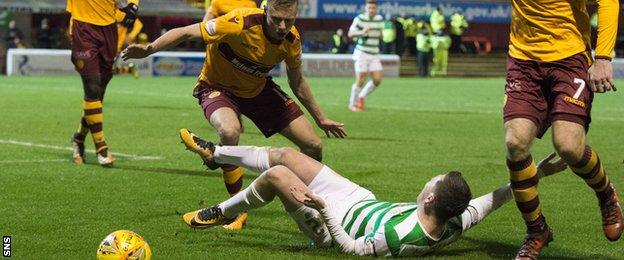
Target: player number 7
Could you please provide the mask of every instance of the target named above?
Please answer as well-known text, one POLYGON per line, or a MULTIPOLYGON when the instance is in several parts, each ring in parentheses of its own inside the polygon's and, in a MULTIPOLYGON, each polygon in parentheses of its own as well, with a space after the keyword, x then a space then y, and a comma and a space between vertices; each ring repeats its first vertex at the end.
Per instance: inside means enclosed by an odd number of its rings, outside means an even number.
POLYGON ((585 81, 579 78, 574 78, 574 83, 575 83, 579 84, 579 87, 575 93, 573 97, 574 99, 578 99, 580 96, 582 92, 585 87, 586 83, 585 81))

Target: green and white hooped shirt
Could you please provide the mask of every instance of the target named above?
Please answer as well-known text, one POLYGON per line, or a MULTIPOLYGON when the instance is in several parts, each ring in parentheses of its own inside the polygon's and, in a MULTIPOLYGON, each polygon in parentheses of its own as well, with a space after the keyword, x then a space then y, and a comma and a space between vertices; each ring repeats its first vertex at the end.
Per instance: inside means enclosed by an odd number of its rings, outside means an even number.
POLYGON ((361 14, 354 18, 353 22, 349 30, 355 30, 360 31, 365 28, 369 28, 367 32, 363 35, 357 37, 356 45, 356 49, 361 51, 372 55, 376 55, 380 53, 380 49, 379 46, 381 41, 383 25, 383 19, 381 15, 377 14, 371 19, 367 14, 361 14))
POLYGON ((459 238, 462 232, 462 223, 461 216, 455 217, 447 222, 444 233, 440 239, 436 240, 430 237, 420 223, 416 211, 417 207, 417 203, 393 203, 374 200, 367 200, 356 203, 347 213, 342 221, 342 225, 351 238, 357 239, 365 236, 366 244, 371 245, 376 256, 418 256, 426 254, 451 243, 459 238))

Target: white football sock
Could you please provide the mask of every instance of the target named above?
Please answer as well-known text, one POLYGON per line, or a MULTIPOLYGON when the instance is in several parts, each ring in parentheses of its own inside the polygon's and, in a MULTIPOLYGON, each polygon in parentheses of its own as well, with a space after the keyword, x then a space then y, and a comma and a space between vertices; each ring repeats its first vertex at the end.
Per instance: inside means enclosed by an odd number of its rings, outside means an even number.
POLYGON ((368 94, 372 93, 377 86, 375 85, 374 84, 372 80, 369 80, 366 84, 365 86, 359 94, 358 97, 361 98, 365 98, 368 94))
POLYGON ((214 157, 215 162, 222 164, 230 164, 240 166, 259 173, 262 173, 270 168, 269 161, 269 147, 243 146, 215 146, 214 157))
POLYGON ((349 105, 350 107, 354 107, 356 102, 356 100, 359 94, 362 90, 358 85, 354 83, 352 86, 351 91, 351 93, 349 101, 349 105))
POLYGON ((229 199, 219 204, 218 206, 221 210, 223 214, 226 218, 232 218, 236 216, 240 213, 252 209, 261 207, 269 203, 266 199, 262 198, 256 189, 254 180, 246 189, 241 191, 229 199))

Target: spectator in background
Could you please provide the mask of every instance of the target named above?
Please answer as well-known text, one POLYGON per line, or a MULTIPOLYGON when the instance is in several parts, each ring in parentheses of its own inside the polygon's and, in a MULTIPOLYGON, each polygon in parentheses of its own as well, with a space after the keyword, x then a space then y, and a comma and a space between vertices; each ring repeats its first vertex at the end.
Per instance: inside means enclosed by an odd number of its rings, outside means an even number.
POLYGON ((11 20, 8 25, 8 28, 5 34, 4 38, 6 45, 7 50, 13 48, 24 48, 25 46, 24 39, 24 35, 22 31, 18 28, 16 26, 16 22, 13 20, 11 20))
POLYGON ((410 17, 403 17, 399 18, 399 20, 400 24, 401 23, 404 30, 405 36, 405 45, 406 45, 409 52, 408 51, 408 56, 415 56, 417 55, 416 44, 416 36, 417 34, 416 23, 414 19, 410 17))
POLYGON ((463 52, 467 52, 461 41, 461 37, 466 29, 468 28, 468 23, 461 11, 456 11, 451 17, 450 27, 451 31, 450 35, 451 39, 451 52, 456 53, 463 52))
POLYGON ((430 23, 432 31, 431 32, 432 34, 436 34, 437 32, 442 31, 446 28, 446 23, 444 15, 442 10, 439 6, 432 13, 430 17, 430 23))
POLYGON ((431 76, 447 76, 448 56, 448 51, 451 44, 451 38, 446 34, 442 31, 438 31, 430 38, 432 53, 433 51, 433 66, 431 69, 431 76))
POLYGON ((430 34, 429 30, 427 26, 423 26, 419 33, 417 35, 417 42, 418 58, 417 58, 419 70, 419 76, 424 77, 429 76, 429 64, 431 47, 430 44, 430 34))
MULTIPOLYGON (((415 26, 416 34, 422 30, 424 28, 426 28, 429 33, 429 37, 430 36, 432 29, 431 31, 431 26, 425 21, 421 19, 415 23, 415 26)), ((414 48, 416 48, 416 52, 418 52, 418 50, 416 46, 418 45, 417 40, 416 38, 414 48)), ((429 58, 431 58, 431 55, 429 55, 429 58)))
POLYGON ((340 27, 333 36, 332 38, 333 42, 332 53, 337 54, 346 53, 348 49, 348 40, 344 32, 340 27))
POLYGON ((395 46, 394 50, 396 55, 402 56, 404 49, 405 33, 402 25, 399 21, 399 17, 397 17, 392 20, 394 26, 395 32, 395 46))
POLYGON ((35 47, 38 48, 50 49, 58 47, 58 40, 57 35, 50 26, 48 18, 42 18, 39 30, 36 33, 36 42, 35 47))
POLYGON ((394 52, 393 48, 395 45, 396 35, 396 31, 394 23, 392 19, 391 18, 390 14, 386 14, 386 16, 383 24, 382 33, 382 53, 386 54, 390 54, 394 52))

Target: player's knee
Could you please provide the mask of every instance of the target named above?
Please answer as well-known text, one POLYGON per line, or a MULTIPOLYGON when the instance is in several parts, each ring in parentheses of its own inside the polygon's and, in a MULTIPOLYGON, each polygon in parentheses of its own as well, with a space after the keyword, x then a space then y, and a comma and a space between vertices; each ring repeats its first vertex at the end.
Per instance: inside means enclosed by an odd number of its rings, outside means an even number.
POLYGON ((100 85, 88 84, 84 86, 84 95, 85 99, 90 100, 101 100, 102 98, 102 89, 98 86, 100 85))
POLYGON ((522 138, 516 135, 507 135, 505 141, 506 146, 509 154, 511 158, 509 158, 515 161, 523 159, 529 154, 530 143, 530 139, 522 138))
POLYGON ((301 148, 301 152, 316 160, 320 162, 322 159, 322 143, 320 139, 315 141, 307 143, 305 146, 299 147, 301 148))
POLYGON ((581 158, 584 150, 584 146, 575 140, 570 140, 553 138, 553 143, 554 147, 557 152, 566 162, 570 163, 574 163, 579 162, 581 158))
POLYGON ((365 81, 366 78, 358 78, 356 81, 356 83, 358 87, 362 87, 364 85, 365 81))
POLYGON ((222 143, 225 144, 236 144, 240 135, 240 127, 234 126, 220 126, 218 130, 218 134, 222 143))
POLYGON ((382 78, 377 78, 379 79, 373 79, 373 83, 375 86, 379 86, 380 85, 382 80, 380 79, 382 78))
POLYGON ((279 165, 283 165, 287 161, 293 160, 295 157, 299 152, 292 148, 288 147, 284 147, 280 148, 272 148, 271 150, 272 154, 276 157, 276 161, 279 165))
POLYGON ((288 168, 284 166, 280 165, 276 165, 267 170, 263 175, 265 180, 269 182, 269 183, 276 184, 281 182, 286 178, 286 174, 285 174, 288 170, 288 168))

